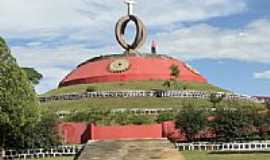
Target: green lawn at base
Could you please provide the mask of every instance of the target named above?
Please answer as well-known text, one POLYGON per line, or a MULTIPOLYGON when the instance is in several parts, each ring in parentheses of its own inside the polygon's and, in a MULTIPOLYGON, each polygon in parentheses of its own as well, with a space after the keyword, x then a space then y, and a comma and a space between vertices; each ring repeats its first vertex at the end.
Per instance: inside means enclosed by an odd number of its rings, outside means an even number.
MULTIPOLYGON (((165 81, 159 81, 155 80, 157 81, 136 81, 122 82, 102 83, 84 84, 65 87, 60 88, 52 90, 42 95, 44 96, 48 96, 61 94, 70 93, 81 93, 86 91, 86 90, 89 86, 93 87, 97 90, 103 91, 114 90, 142 90, 161 89, 165 89, 167 88, 162 85, 165 81)), ((197 83, 191 82, 180 82, 181 86, 186 88, 187 89, 195 90, 210 91, 225 91, 225 90, 210 84, 197 83)))
MULTIPOLYGON (((211 109, 212 105, 208 100, 189 98, 182 98, 166 97, 162 98, 152 97, 132 97, 126 98, 120 97, 112 98, 106 97, 108 98, 91 98, 78 100, 66 101, 54 101, 47 103, 41 103, 41 107, 45 109, 49 109, 53 111, 83 111, 88 110, 91 108, 113 109, 122 108, 128 108, 126 109, 133 108, 181 108, 184 106, 190 105, 195 106, 199 108, 203 108, 207 107, 211 109)), ((261 104, 257 104, 245 101, 224 101, 219 105, 225 106, 230 108, 233 107, 244 107, 261 108, 264 106, 261 104)))
POLYGON ((207 152, 191 151, 187 151, 183 152, 180 152, 184 155, 185 159, 186 160, 270 160, 270 154, 208 154, 207 152))
POLYGON ((42 160, 72 160, 75 158, 73 157, 53 157, 49 158, 45 158, 43 159, 42 157, 42 160))

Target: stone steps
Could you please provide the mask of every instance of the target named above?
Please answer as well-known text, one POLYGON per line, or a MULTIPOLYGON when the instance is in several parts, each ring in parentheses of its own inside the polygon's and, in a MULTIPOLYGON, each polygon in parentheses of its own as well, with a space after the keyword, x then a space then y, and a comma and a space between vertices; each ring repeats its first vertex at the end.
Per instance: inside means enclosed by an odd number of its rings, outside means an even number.
POLYGON ((166 150, 176 150, 173 144, 172 144, 167 140, 132 140, 130 141, 103 141, 95 142, 91 143, 85 147, 78 159, 81 160, 149 160, 154 159, 159 160, 160 154, 161 153, 166 150))

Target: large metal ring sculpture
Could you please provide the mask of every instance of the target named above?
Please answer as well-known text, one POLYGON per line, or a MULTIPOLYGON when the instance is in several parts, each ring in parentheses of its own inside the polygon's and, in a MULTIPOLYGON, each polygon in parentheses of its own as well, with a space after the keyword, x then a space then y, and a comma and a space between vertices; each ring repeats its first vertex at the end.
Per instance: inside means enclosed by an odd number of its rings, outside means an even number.
POLYGON ((136 49, 139 49, 145 43, 146 37, 146 29, 142 21, 137 17, 133 15, 127 15, 129 16, 122 17, 117 23, 115 29, 116 38, 119 44, 130 53, 132 52, 136 52, 136 49), (130 21, 132 21, 135 23, 136 29, 136 35, 134 41, 130 44, 127 43, 124 36, 127 25, 130 21))

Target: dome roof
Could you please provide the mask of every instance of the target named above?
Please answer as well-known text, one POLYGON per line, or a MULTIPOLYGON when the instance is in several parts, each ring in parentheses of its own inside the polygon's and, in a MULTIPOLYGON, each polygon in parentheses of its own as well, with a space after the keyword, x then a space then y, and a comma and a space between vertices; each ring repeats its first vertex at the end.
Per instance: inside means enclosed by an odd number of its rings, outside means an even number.
POLYGON ((163 55, 153 55, 147 54, 145 55, 114 55, 104 56, 93 58, 81 64, 74 70, 70 73, 60 82, 59 86, 66 86, 79 84, 83 84, 105 82, 127 81, 142 80, 168 80, 172 78, 170 75, 171 71, 170 68, 172 65, 176 65, 180 71, 180 76, 179 74, 178 80, 187 81, 191 81, 201 83, 207 83, 207 80, 202 76, 194 69, 187 64, 182 61, 163 55))

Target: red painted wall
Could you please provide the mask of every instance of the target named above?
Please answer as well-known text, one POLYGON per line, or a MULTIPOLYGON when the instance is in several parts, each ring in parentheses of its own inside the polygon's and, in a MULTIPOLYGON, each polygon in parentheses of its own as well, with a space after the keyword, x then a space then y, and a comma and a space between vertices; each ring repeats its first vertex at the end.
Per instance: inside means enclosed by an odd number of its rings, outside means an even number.
POLYGON ((106 140, 133 139, 158 139, 162 138, 162 125, 160 124, 153 124, 149 125, 136 125, 116 126, 101 126, 91 125, 91 134, 90 136, 92 140, 106 140))
POLYGON ((180 74, 178 80, 188 81, 192 81, 200 83, 207 83, 207 80, 201 75, 197 73, 191 69, 182 61, 164 56, 155 56, 151 57, 137 56, 123 56, 116 58, 112 57, 102 58, 98 60, 85 63, 80 66, 74 70, 69 74, 60 82, 60 86, 65 86, 79 84, 95 83, 104 82, 126 81, 141 80, 167 80, 171 79, 170 70, 171 65, 177 65, 180 71, 180 74), (122 59, 122 58, 126 59, 130 62, 130 66, 129 70, 119 73, 113 73, 108 69, 110 64, 117 59, 122 59))
POLYGON ((82 136, 87 130, 87 126, 89 126, 85 123, 61 123, 57 125, 58 131, 58 132, 60 136, 65 144, 80 144, 84 141, 82 141, 82 136))
MULTIPOLYGON (((63 139, 63 142, 67 144, 79 144, 87 142, 89 140, 112 140, 135 139, 154 139, 167 138, 173 141, 186 141, 185 134, 180 130, 175 128, 175 121, 168 121, 161 124, 141 125, 112 126, 98 126, 94 124, 78 123, 62 123, 58 125, 58 130, 60 135, 63 139)), ((215 136, 214 131, 207 129, 200 132, 196 137, 199 139, 203 138, 208 139, 214 138, 215 136)))
POLYGON ((184 141, 186 140, 185 135, 182 131, 181 133, 181 130, 177 129, 176 128, 175 122, 173 121, 167 121, 165 122, 162 123, 163 130, 162 128, 163 134, 163 136, 168 138, 169 139, 173 141, 184 141))

